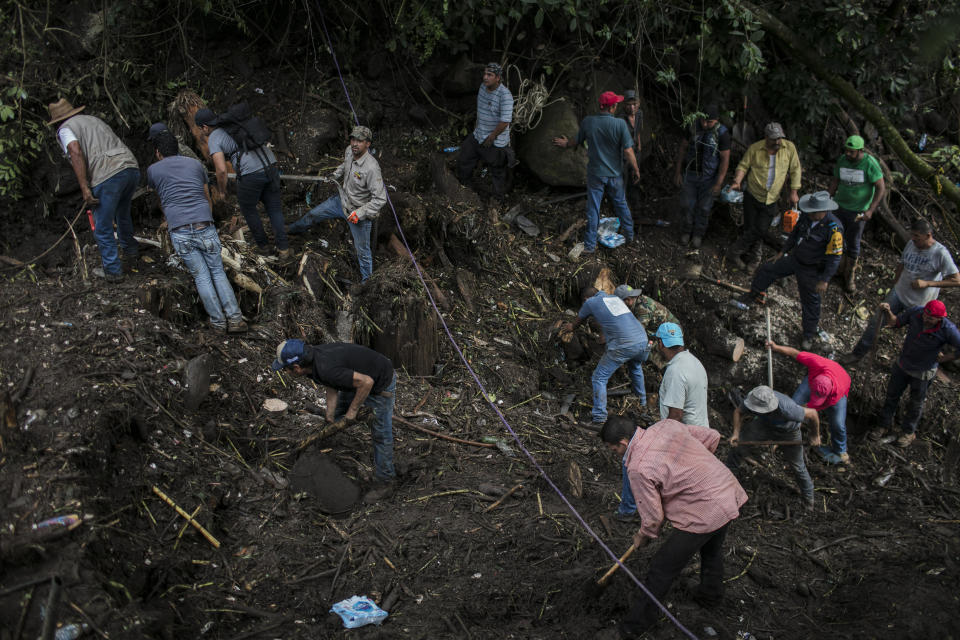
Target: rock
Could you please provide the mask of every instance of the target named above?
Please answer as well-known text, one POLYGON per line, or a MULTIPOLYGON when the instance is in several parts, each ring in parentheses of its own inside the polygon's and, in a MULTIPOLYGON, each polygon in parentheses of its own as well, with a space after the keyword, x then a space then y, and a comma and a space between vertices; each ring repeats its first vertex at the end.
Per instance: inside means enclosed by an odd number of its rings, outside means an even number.
POLYGON ((576 135, 579 128, 579 122, 570 102, 561 100, 544 108, 539 126, 519 137, 517 145, 517 155, 521 162, 543 182, 552 186, 561 186, 584 187, 586 183, 586 170, 587 156, 584 148, 562 149, 553 145, 553 138, 563 135, 571 138, 576 135))
POLYGON ((462 54, 448 69, 443 81, 442 89, 445 94, 452 95, 463 95, 477 92, 482 81, 484 65, 470 60, 466 55, 462 54))
POLYGON ((338 514, 350 511, 358 501, 360 493, 359 487, 345 475, 341 469, 328 457, 319 452, 309 452, 299 458, 290 472, 289 478, 291 487, 295 492, 306 492, 317 501, 320 510, 332 514, 338 514))
MULTIPOLYGON (((347 143, 345 136, 346 126, 341 120, 340 115, 333 109, 319 108, 304 113, 303 124, 294 128, 288 128, 285 135, 290 153, 299 161, 311 161, 331 151, 331 145, 335 148, 335 156, 342 159, 342 152, 347 143), (335 141, 343 144, 334 145, 335 141)), ((281 126, 278 122, 276 126, 281 126)))
POLYGON ((453 173, 448 167, 444 156, 437 154, 431 158, 430 165, 432 186, 437 194, 458 205, 464 205, 470 207, 479 207, 481 203, 477 195, 471 190, 461 185, 453 173))
POLYGON ((208 353, 193 358, 186 364, 184 375, 184 386, 186 390, 186 396, 184 402, 185 407, 188 411, 195 412, 209 393, 210 377, 212 366, 212 356, 208 353))

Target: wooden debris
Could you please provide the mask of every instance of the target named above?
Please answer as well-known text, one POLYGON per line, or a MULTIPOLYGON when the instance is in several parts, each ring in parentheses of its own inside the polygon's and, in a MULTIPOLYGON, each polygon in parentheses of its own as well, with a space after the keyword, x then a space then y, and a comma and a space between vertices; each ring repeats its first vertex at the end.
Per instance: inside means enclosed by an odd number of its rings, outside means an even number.
POLYGON ((499 499, 484 510, 484 513, 488 512, 492 510, 504 502, 508 498, 512 495, 517 491, 522 488, 522 484, 517 484, 508 491, 499 499))
POLYGON ((170 506, 175 509, 180 516, 187 519, 188 523, 196 529, 216 548, 220 548, 220 542, 201 525, 197 521, 156 486, 153 486, 152 489, 154 493, 170 506))

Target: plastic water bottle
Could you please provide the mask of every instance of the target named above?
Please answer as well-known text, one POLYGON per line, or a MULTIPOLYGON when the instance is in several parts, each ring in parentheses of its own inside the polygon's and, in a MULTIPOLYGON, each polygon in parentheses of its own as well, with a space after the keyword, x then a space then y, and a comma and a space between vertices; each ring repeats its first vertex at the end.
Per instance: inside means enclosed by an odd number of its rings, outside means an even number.
POLYGON ((452 153, 456 152, 461 148, 458 146, 450 146, 442 149, 443 153, 452 153))
POLYGON ((918 151, 922 151, 926 148, 928 140, 928 136, 925 132, 921 137, 918 143, 918 151))
POLYGON ((661 219, 657 219, 655 222, 655 226, 662 227, 667 227, 671 225, 670 221, 665 220, 661 219))
POLYGON ((57 630, 54 636, 54 640, 75 640, 88 631, 90 627, 87 623, 66 625, 57 630))
POLYGON ((729 301, 729 305, 744 311, 751 309, 748 305, 732 297, 729 301))

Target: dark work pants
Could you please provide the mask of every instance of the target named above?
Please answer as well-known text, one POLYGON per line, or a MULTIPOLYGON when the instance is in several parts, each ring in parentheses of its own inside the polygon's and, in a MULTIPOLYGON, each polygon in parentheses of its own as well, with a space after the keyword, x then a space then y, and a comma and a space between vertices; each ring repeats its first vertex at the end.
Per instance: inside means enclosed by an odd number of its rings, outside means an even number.
POLYGON ((746 252, 756 257, 759 253, 763 239, 769 229, 773 218, 776 212, 776 203, 764 204, 755 199, 748 191, 743 190, 743 201, 744 223, 740 238, 736 241, 731 249, 731 254, 738 257, 746 252))
POLYGON ((837 209, 834 213, 841 223, 844 230, 844 255, 848 260, 857 258, 860 253, 861 240, 866 221, 862 219, 858 221, 855 219, 864 212, 857 212, 848 210, 841 207, 837 209))
POLYGON ((508 157, 506 148, 493 146, 485 147, 478 143, 471 132, 461 144, 458 161, 458 178, 462 184, 470 184, 473 172, 478 162, 482 160, 488 168, 492 178, 494 195, 499 200, 504 200, 507 188, 507 167, 508 157))
MULTIPOLYGON (((674 530, 653 557, 644 584, 650 592, 658 601, 662 602, 672 584, 692 557, 699 551, 701 558, 701 582, 698 592, 706 600, 721 600, 723 593, 723 542, 730 523, 710 533, 700 534, 674 530)), ((622 621, 621 627, 628 632, 638 634, 653 626, 660 617, 661 609, 643 592, 640 599, 622 621)))
POLYGON ((906 372, 895 362, 892 367, 890 380, 887 388, 885 401, 880 418, 881 426, 886 427, 892 426, 894 415, 898 407, 901 396, 909 385, 910 391, 909 400, 901 422, 902 429, 905 434, 916 433, 921 416, 925 399, 931 380, 925 380, 910 375, 906 372))
POLYGON ((821 297, 815 288, 819 281, 819 267, 801 264, 789 254, 774 262, 766 262, 757 269, 751 284, 751 290, 755 293, 763 292, 777 280, 792 275, 796 275, 802 311, 802 329, 804 337, 811 337, 817 334, 821 307, 821 297))
POLYGON ((277 170, 274 165, 266 169, 242 175, 238 180, 237 193, 237 200, 240 209, 257 245, 262 248, 268 247, 268 239, 257 210, 257 202, 263 202, 265 211, 273 228, 275 244, 278 250, 286 250, 289 245, 282 209, 282 204, 279 180, 274 180, 274 174, 277 170))

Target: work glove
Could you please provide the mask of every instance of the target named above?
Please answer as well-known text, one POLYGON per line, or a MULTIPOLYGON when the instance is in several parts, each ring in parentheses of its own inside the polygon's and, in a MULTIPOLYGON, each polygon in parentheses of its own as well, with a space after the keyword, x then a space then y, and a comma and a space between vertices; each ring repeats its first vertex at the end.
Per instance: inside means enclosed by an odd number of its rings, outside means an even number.
POLYGON ((358 211, 355 210, 347 217, 348 221, 354 224, 357 224, 360 220, 359 216, 358 215, 358 211))

